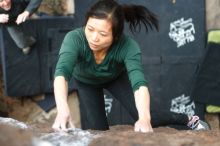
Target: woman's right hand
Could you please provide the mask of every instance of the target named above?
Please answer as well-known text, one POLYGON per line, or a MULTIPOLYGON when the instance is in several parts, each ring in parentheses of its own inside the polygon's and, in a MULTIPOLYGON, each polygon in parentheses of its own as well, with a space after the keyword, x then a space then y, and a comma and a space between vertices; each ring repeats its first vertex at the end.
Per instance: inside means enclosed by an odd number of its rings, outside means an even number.
POLYGON ((0 23, 7 23, 9 20, 9 15, 7 14, 0 14, 0 23))
POLYGON ((58 110, 57 115, 55 119, 54 123, 52 127, 55 131, 67 131, 67 128, 75 128, 74 123, 73 125, 72 119, 70 113, 69 107, 67 106, 68 107, 63 107, 63 109, 62 110, 58 110))
POLYGON ((66 131, 68 127, 69 128, 75 128, 74 124, 73 124, 70 112, 69 106, 67 102, 68 90, 68 84, 64 77, 62 76, 57 76, 54 81, 54 90, 55 98, 57 109, 57 114, 56 118, 52 127, 55 131, 66 131))

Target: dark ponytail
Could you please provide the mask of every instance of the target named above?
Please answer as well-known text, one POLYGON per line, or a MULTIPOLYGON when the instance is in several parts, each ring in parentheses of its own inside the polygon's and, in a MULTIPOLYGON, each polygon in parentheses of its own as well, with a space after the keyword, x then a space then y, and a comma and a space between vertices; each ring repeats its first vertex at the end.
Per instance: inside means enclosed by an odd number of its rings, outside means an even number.
POLYGON ((154 14, 149 10, 145 7, 140 5, 124 5, 122 6, 124 13, 125 19, 129 24, 130 30, 133 32, 139 32, 141 28, 141 21, 144 25, 147 33, 148 31, 148 27, 150 27, 150 29, 153 29, 154 26, 158 32, 159 30, 159 28, 158 21, 155 14, 154 14))
POLYGON ((116 41, 120 38, 123 32, 124 26, 124 21, 127 21, 129 24, 131 32, 135 32, 140 31, 141 27, 141 23, 143 23, 146 29, 147 32, 149 26, 152 30, 154 26, 157 30, 159 30, 158 23, 158 21, 155 15, 145 7, 140 5, 119 5, 116 1, 112 0, 99 0, 98 2, 93 5, 87 13, 86 16, 86 24, 90 17, 100 19, 106 19, 111 20, 112 24, 113 39, 116 41))

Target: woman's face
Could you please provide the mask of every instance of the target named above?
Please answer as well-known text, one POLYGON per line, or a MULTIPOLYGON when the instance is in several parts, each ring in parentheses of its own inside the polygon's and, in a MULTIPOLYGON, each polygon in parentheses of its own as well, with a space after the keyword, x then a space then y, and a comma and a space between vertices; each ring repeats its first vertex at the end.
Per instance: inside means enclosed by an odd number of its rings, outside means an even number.
POLYGON ((87 22, 85 29, 85 34, 90 47, 92 50, 93 51, 100 51, 106 49, 108 49, 111 45, 113 41, 112 29, 112 25, 110 21, 105 19, 99 19, 90 17, 87 22))
POLYGON ((11 7, 11 0, 0 0, 0 8, 1 8, 5 10, 9 10, 11 7))

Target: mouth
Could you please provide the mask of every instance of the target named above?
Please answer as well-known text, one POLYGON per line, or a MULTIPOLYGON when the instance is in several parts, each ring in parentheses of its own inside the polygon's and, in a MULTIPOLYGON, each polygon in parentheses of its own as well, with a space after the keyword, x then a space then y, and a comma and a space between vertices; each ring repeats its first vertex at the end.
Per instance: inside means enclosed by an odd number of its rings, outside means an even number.
POLYGON ((6 6, 2 6, 5 11, 6 9, 6 11, 11 9, 11 6, 9 5, 4 5, 6 6))
POLYGON ((88 43, 91 44, 89 45, 96 48, 97 47, 99 46, 97 45, 92 43, 88 43))

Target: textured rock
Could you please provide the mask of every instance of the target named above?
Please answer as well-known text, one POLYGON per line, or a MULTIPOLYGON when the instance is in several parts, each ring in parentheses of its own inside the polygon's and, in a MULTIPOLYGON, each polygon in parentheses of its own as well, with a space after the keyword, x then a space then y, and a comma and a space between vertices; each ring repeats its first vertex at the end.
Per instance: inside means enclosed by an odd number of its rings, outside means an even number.
POLYGON ((95 134, 92 134, 88 131, 84 131, 80 129, 70 129, 69 128, 67 132, 51 132, 48 127, 41 127, 34 125, 35 126, 26 125, 25 123, 9 118, 0 118, 0 145, 3 146, 87 146, 95 136, 95 134))
POLYGON ((26 125, 26 124, 13 119, 7 118, 0 118, 0 145, 3 146, 104 146, 142 146, 220 146, 220 132, 212 130, 208 131, 196 131, 184 130, 180 131, 172 128, 164 127, 154 128, 154 133, 138 133, 133 131, 133 126, 114 126, 109 129, 111 130, 103 131, 87 131, 79 129, 70 129, 66 132, 55 132, 47 125, 26 125))
POLYGON ((112 127, 112 129, 111 130, 104 133, 98 138, 94 139, 90 144, 89 146, 116 146, 114 145, 121 146, 219 146, 220 144, 220 133, 217 131, 196 131, 184 130, 180 131, 172 128, 165 127, 155 128, 153 133, 147 133, 145 134, 141 133, 137 133, 133 131, 133 127, 129 126, 115 126, 117 127, 112 127))
POLYGON ((28 129, 29 127, 24 123, 11 118, 4 118, 0 117, 0 124, 3 124, 18 128, 23 129, 28 129))
POLYGON ((220 8, 219 10, 220 4, 220 0, 206 0, 206 22, 207 30, 214 29, 220 29, 220 8))
POLYGON ((94 135, 87 131, 85 131, 78 129, 69 129, 67 133, 65 132, 61 132, 46 134, 45 135, 40 137, 43 140, 48 141, 54 145, 55 146, 86 146, 91 142, 94 137, 94 135))

